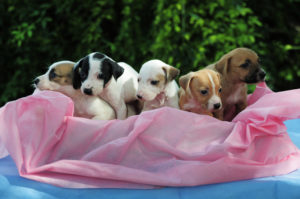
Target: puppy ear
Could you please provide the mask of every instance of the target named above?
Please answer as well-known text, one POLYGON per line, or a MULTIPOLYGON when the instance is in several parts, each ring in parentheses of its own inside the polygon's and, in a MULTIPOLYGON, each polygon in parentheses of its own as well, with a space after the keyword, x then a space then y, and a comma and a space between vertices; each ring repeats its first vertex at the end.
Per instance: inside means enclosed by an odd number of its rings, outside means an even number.
POLYGON ((111 61, 112 70, 112 74, 116 80, 124 73, 124 69, 116 62, 115 61, 111 61))
POLYGON ((226 75, 229 72, 230 68, 231 57, 227 56, 223 56, 216 64, 216 67, 215 67, 218 72, 222 75, 226 75))
POLYGON ((191 80, 194 76, 193 77, 193 72, 191 72, 185 75, 180 77, 179 79, 179 83, 180 87, 181 87, 186 91, 189 86, 191 80))
POLYGON ((83 59, 80 59, 82 60, 78 60, 80 61, 76 63, 73 68, 73 73, 72 77, 73 87, 75 89, 79 89, 81 86, 81 84, 80 71, 82 67, 83 59))
POLYGON ((166 67, 167 66, 163 66, 162 68, 165 74, 166 83, 167 82, 169 82, 173 80, 179 75, 180 71, 180 70, 174 67, 170 66, 166 67))
POLYGON ((219 72, 215 71, 219 80, 220 82, 221 80, 221 74, 219 72))
POLYGON ((102 64, 109 68, 110 70, 111 75, 115 78, 116 81, 124 72, 124 69, 116 62, 110 59, 104 59, 102 64))
POLYGON ((116 80, 123 74, 124 70, 121 66, 114 61, 110 59, 104 59, 102 62, 101 70, 102 70, 104 77, 104 87, 109 82, 112 77, 112 75, 115 79, 116 80))

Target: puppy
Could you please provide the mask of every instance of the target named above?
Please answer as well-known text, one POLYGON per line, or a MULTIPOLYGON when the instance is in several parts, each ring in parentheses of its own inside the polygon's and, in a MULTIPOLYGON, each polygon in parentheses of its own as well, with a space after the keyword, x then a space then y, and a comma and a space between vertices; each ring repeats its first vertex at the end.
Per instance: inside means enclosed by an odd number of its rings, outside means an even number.
POLYGON ((180 87, 180 96, 179 105, 181 110, 202 114, 213 116, 220 119, 218 114, 214 114, 221 109, 222 105, 221 98, 221 94, 222 90, 220 76, 217 72, 209 69, 203 69, 196 72, 191 72, 186 75, 182 76, 179 80, 180 87))
POLYGON ((221 111, 221 117, 226 116, 225 120, 231 121, 237 114, 247 107, 247 84, 254 84, 259 82, 264 81, 266 74, 261 68, 258 55, 250 49, 246 48, 236 48, 223 56, 221 59, 214 64, 208 66, 206 67, 219 72, 221 75, 221 84, 223 90, 221 96, 223 104, 223 111, 221 111))
POLYGON ((111 105, 114 109, 116 113, 118 119, 124 119, 128 116, 127 112, 126 103, 128 103, 137 100, 136 95, 138 84, 137 80, 138 74, 134 69, 127 64, 123 62, 118 63, 113 60, 109 57, 102 53, 94 52, 79 60, 76 64, 74 68, 73 85, 74 89, 81 89, 81 92, 87 95, 93 96, 97 96, 103 99, 111 105))
POLYGON ((175 108, 179 108, 178 105, 178 86, 174 79, 180 72, 179 70, 159 60, 150 60, 142 65, 139 73, 137 97, 144 102, 144 105, 142 111, 150 110, 161 107, 166 106, 175 108))
POLYGON ((75 90, 73 87, 72 80, 73 67, 75 63, 70 61, 62 61, 53 63, 45 74, 38 77, 34 80, 34 86, 40 90, 48 90, 57 91, 62 93, 70 97, 74 102, 74 116, 96 119, 104 120, 108 120, 115 119, 115 113, 111 106, 104 101, 95 96, 90 96, 82 94, 79 90, 75 90))

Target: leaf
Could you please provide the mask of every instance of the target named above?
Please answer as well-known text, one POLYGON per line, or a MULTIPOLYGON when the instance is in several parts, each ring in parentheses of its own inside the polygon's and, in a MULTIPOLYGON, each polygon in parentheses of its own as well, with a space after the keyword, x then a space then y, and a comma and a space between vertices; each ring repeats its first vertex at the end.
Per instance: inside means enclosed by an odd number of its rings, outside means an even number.
POLYGON ((15 7, 13 6, 9 6, 7 11, 10 12, 14 11, 15 9, 15 7))
POLYGON ((292 45, 288 44, 284 46, 284 49, 287 51, 291 50, 293 47, 292 45))
POLYGON ((30 29, 27 33, 28 37, 31 38, 32 36, 32 31, 30 29))

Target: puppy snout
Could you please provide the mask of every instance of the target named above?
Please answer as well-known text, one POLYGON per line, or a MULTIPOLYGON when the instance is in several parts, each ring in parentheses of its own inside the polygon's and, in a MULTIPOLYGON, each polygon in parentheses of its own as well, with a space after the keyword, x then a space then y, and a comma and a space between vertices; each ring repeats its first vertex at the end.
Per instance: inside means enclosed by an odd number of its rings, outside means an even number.
POLYGON ((216 110, 220 108, 221 107, 221 103, 215 103, 214 106, 215 111, 216 110))
POLYGON ((88 95, 92 95, 93 93, 92 94, 92 89, 85 88, 84 91, 85 94, 88 95))
POLYGON ((41 81, 39 80, 41 79, 37 78, 33 80, 33 82, 35 85, 39 85, 37 84, 41 81))
POLYGON ((140 99, 144 98, 140 95, 138 94, 137 94, 137 98, 140 99))
POLYGON ((259 78, 262 80, 265 78, 266 74, 264 71, 260 71, 262 72, 259 72, 259 78))

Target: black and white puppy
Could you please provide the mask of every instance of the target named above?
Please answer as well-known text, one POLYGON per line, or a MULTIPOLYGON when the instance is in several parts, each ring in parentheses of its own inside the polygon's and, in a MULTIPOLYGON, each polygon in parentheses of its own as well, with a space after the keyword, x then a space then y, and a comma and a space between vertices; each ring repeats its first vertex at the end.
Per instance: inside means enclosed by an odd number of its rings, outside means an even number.
POLYGON ((118 119, 125 119, 127 116, 127 112, 126 103, 128 103, 137 100, 136 96, 137 92, 138 82, 137 83, 138 74, 132 67, 127 64, 123 62, 118 63, 113 60, 109 57, 102 53, 94 52, 79 60, 74 67, 73 84, 74 89, 81 89, 81 92, 87 95, 92 95, 97 96, 101 98, 110 104, 114 109, 116 113, 118 119))

